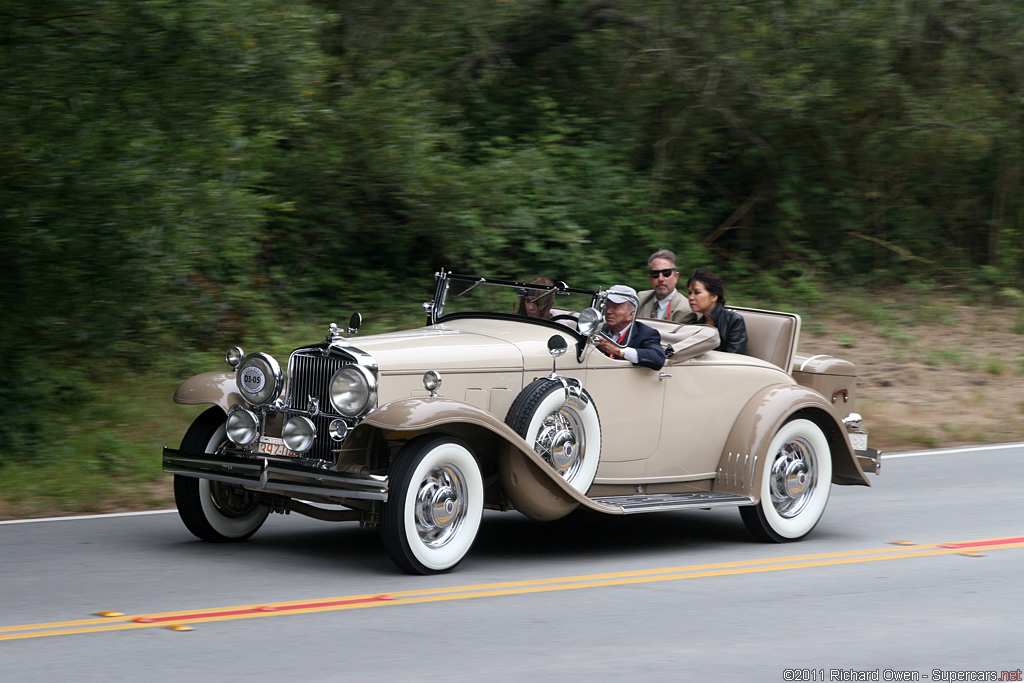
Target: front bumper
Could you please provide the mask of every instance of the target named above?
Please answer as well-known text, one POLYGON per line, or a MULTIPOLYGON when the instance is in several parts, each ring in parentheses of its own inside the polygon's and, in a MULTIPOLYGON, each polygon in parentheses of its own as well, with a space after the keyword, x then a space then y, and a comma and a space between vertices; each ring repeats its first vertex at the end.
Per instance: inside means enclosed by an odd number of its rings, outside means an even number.
POLYGON ((185 452, 165 447, 163 451, 163 472, 205 479, 242 486, 246 488, 293 497, 314 496, 338 500, 353 499, 386 501, 388 494, 388 477, 361 473, 340 472, 267 457, 246 457, 223 453, 219 454, 185 452))

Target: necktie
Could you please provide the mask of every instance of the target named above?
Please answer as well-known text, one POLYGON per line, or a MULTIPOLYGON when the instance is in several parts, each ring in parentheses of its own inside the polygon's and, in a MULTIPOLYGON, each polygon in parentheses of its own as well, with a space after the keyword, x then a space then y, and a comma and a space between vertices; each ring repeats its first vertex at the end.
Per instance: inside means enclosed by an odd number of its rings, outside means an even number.
MULTIPOLYGON (((616 342, 621 346, 622 344, 627 335, 628 329, 624 330, 616 342)), ((608 357, 613 358, 618 357, 612 353, 608 353, 608 357)))

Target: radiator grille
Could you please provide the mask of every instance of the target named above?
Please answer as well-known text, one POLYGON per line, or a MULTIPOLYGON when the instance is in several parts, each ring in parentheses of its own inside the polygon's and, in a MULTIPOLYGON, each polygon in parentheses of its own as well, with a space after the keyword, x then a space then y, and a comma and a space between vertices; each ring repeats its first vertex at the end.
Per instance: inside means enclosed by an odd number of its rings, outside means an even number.
POLYGON ((329 397, 329 387, 331 379, 337 370, 354 361, 333 354, 325 357, 317 351, 312 353, 294 353, 289 360, 288 377, 287 404, 295 410, 308 411, 310 407, 310 396, 316 398, 321 414, 311 418, 317 429, 317 436, 313 446, 303 457, 331 461, 335 460, 331 451, 339 446, 329 436, 329 423, 337 417, 329 397))

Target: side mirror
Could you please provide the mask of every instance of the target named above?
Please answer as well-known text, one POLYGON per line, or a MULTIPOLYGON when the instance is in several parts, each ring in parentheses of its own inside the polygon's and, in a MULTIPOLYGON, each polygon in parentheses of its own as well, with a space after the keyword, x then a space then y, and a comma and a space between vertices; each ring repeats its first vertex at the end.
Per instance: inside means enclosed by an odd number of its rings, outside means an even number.
POLYGON ((548 339, 547 345, 548 349, 553 358, 558 358, 566 352, 567 348, 567 344, 564 338, 560 335, 554 335, 548 339))
POLYGON ((356 312, 351 316, 348 327, 348 332, 350 336, 357 335, 358 331, 362 324, 362 315, 358 312, 356 312))
POLYGON ((598 309, 590 307, 580 312, 577 321, 577 325, 579 333, 586 337, 592 336, 599 328, 602 321, 602 315, 598 309))
POLYGON ((548 379, 553 379, 557 378, 556 362, 558 357, 564 355, 567 349, 567 344, 564 338, 559 335, 554 335, 549 338, 547 344, 548 350, 552 357, 552 372, 548 379))

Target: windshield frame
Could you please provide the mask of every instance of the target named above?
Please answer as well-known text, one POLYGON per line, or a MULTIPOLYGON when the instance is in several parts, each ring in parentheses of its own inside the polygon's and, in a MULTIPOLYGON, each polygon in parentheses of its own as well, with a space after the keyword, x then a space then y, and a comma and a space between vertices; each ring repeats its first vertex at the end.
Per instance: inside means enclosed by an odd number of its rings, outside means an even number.
POLYGON ((556 331, 571 334, 577 341, 577 357, 581 359, 589 339, 576 329, 550 320, 497 311, 479 310, 458 311, 446 314, 444 311, 453 283, 464 283, 468 285, 460 294, 464 294, 481 285, 495 286, 511 289, 518 295, 524 295, 527 290, 552 291, 556 299, 560 295, 579 295, 586 298, 589 304, 579 310, 590 307, 595 308, 603 315, 606 292, 602 289, 591 289, 573 288, 560 281, 550 285, 539 284, 458 274, 442 269, 434 275, 437 281, 433 300, 423 303, 423 309, 427 316, 427 326, 462 319, 491 319, 512 320, 544 326, 556 331))
MULTIPOLYGON (((604 292, 600 290, 573 288, 562 282, 557 282, 553 285, 532 284, 523 282, 456 274, 442 269, 435 276, 437 283, 433 300, 424 304, 424 311, 427 315, 427 324, 432 325, 451 318, 471 316, 471 312, 462 312, 445 315, 444 309, 452 283, 459 282, 470 284, 462 293, 463 295, 479 285, 496 286, 519 290, 553 291, 556 297, 559 293, 566 294, 577 294, 590 297, 589 305, 603 312, 604 292)), ((479 311, 480 315, 486 317, 505 317, 505 314, 489 311, 479 311)), ((521 317, 511 314, 507 314, 512 317, 521 317)), ((516 294, 523 295, 518 290, 516 294)))

